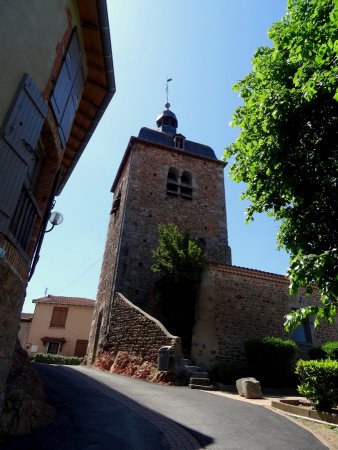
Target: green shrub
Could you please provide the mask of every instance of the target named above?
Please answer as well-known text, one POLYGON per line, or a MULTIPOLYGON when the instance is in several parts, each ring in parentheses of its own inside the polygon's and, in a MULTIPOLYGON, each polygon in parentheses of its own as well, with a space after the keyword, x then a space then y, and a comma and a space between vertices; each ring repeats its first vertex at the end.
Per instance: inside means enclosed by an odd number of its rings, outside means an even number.
POLYGON ((248 340, 244 344, 249 371, 249 376, 255 376, 262 384, 273 386, 290 386, 293 382, 292 378, 293 370, 293 360, 297 349, 297 345, 293 340, 289 340, 273 337, 263 337, 248 340))
POLYGON ((69 357, 65 356, 46 353, 38 353, 33 357, 33 361, 36 362, 50 364, 71 365, 78 365, 83 361, 83 357, 69 357))
POLYGON ((328 358, 338 361, 338 342, 336 341, 328 342, 327 342, 321 346, 321 349, 325 352, 326 356, 326 357, 330 357, 328 358))
POLYGON ((236 380, 245 376, 245 374, 237 368, 227 362, 220 362, 213 367, 210 373, 211 380, 226 384, 235 384, 236 380))
POLYGON ((309 361, 299 360, 296 365, 296 372, 299 376, 300 384, 298 388, 299 393, 307 397, 313 404, 317 410, 325 411, 329 411, 333 406, 338 404, 338 361, 327 359, 328 360, 314 361, 309 361))
POLYGON ((338 360, 338 341, 329 341, 319 347, 314 348, 310 349, 308 353, 311 360, 319 360, 329 358, 334 360, 338 360))

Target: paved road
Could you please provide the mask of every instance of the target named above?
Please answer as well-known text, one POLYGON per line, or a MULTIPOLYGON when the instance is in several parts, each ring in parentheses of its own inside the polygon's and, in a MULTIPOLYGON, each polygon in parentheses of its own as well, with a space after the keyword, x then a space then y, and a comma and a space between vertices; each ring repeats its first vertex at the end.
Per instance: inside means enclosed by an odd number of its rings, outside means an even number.
POLYGON ((57 409, 52 423, 42 429, 17 439, 7 446, 7 450, 195 450, 204 448, 209 450, 321 450, 326 449, 313 435, 281 416, 261 407, 187 388, 157 385, 105 372, 100 372, 88 367, 76 367, 50 366, 39 364, 37 370, 45 382, 50 403, 57 409))

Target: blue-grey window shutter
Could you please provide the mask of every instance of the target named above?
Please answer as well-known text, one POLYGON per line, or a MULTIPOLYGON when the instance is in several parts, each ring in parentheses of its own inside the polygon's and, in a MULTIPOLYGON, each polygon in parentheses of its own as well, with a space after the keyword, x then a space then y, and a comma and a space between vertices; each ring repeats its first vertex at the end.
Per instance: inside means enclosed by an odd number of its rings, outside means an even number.
POLYGON ((47 106, 30 76, 26 74, 23 77, 9 111, 2 125, 0 135, 0 231, 5 232, 8 228, 9 222, 17 205, 31 158, 32 154, 35 150, 47 112, 47 106))
POLYGON ((50 101, 56 119, 59 126, 59 134, 63 146, 65 146, 68 138, 81 95, 83 90, 84 82, 84 78, 82 68, 82 54, 76 29, 74 31, 70 43, 65 54, 63 63, 60 70, 50 101))

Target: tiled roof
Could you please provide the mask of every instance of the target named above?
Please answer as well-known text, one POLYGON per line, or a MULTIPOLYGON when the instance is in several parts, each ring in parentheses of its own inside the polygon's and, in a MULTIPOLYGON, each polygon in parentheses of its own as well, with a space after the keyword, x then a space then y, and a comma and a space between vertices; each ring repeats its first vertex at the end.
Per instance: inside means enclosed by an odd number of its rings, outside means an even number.
POLYGON ((79 306, 87 306, 94 307, 95 303, 95 300, 93 300, 85 298, 75 297, 68 297, 56 296, 48 295, 48 296, 40 298, 33 300, 33 303, 54 304, 64 305, 79 306))
POLYGON ((286 276, 278 274, 267 272, 262 271, 255 269, 251 269, 238 266, 227 265, 223 264, 213 264, 212 262, 211 266, 217 267, 217 270, 231 274, 246 276, 246 277, 274 281, 281 284, 288 284, 289 282, 286 276))
MULTIPOLYGON (((158 144, 166 146, 175 148, 175 150, 181 150, 176 148, 175 145, 174 136, 170 135, 166 133, 143 127, 140 131, 138 137, 145 140, 158 144)), ((206 158, 210 159, 217 160, 216 156, 212 148, 208 146, 202 144, 187 140, 185 140, 185 148, 180 151, 187 153, 194 154, 206 158)))
POLYGON ((33 318, 34 314, 32 313, 21 313, 21 321, 31 321, 33 318))

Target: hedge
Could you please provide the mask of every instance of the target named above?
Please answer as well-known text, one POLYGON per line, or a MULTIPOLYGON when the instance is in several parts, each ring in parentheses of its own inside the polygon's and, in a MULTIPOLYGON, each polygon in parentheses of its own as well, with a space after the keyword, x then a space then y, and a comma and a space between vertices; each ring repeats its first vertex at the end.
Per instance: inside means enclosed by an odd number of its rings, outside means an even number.
POLYGON ((338 361, 338 341, 330 341, 325 343, 319 347, 316 347, 309 350, 309 355, 310 359, 318 360, 323 359, 329 358, 338 361))
POLYGON ((244 344, 249 371, 249 376, 255 376, 262 384, 273 386, 289 386, 295 382, 292 379, 294 369, 293 364, 293 360, 296 353, 297 347, 296 343, 292 340, 273 337, 264 337, 247 340, 244 344))
POLYGON ((314 361, 307 361, 301 360, 297 361, 295 373, 299 375, 300 384, 298 388, 299 393, 307 397, 314 405, 315 409, 323 411, 329 411, 333 406, 338 405, 338 361, 327 359, 326 360, 314 361))
POLYGON ((38 353, 33 357, 33 361, 36 362, 49 364, 70 365, 78 365, 83 361, 83 357, 69 357, 60 355, 45 353, 38 353))

